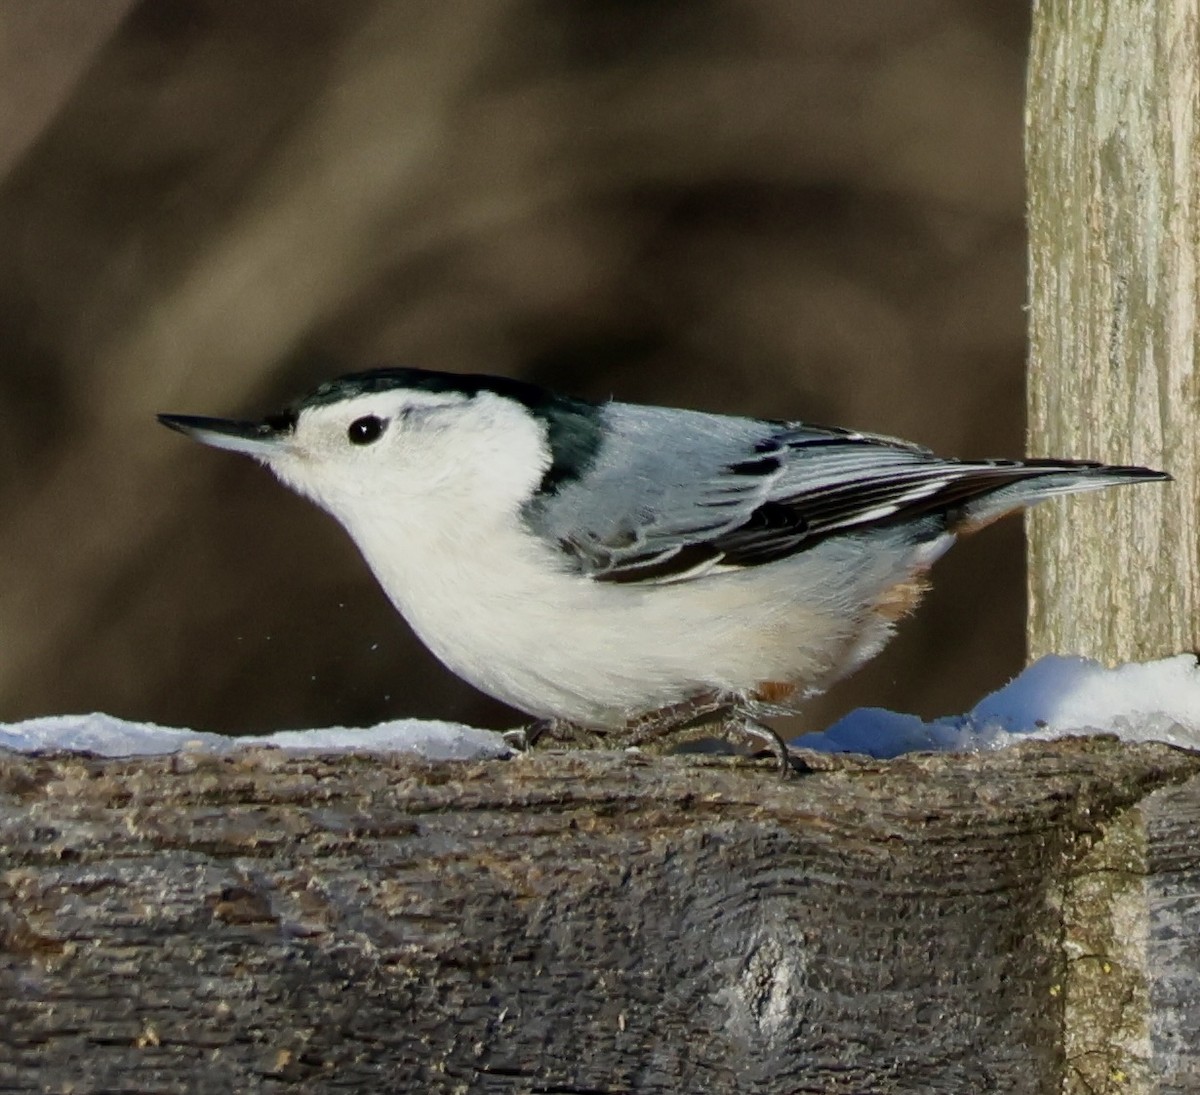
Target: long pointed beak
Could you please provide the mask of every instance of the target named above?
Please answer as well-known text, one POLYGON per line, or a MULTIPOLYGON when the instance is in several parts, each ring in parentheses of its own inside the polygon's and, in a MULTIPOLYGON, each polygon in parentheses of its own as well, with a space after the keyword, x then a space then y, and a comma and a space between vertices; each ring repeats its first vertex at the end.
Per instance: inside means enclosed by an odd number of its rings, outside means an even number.
POLYGON ((265 422, 253 423, 188 415, 160 414, 156 417, 160 423, 206 445, 248 455, 261 460, 268 460, 280 453, 289 431, 265 422))

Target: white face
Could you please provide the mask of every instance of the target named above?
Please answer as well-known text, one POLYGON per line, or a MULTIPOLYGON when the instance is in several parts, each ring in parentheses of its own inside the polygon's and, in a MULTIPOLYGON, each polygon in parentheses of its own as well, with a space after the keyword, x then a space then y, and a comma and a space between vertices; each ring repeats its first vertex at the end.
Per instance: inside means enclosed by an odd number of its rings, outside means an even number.
POLYGON ((366 394, 301 410, 293 430, 260 438, 230 436, 200 428, 191 431, 200 441, 252 455, 266 464, 283 483, 328 510, 353 533, 377 521, 464 519, 476 525, 513 515, 535 491, 550 462, 542 425, 519 404, 484 390, 471 398, 458 393, 399 389, 366 394))

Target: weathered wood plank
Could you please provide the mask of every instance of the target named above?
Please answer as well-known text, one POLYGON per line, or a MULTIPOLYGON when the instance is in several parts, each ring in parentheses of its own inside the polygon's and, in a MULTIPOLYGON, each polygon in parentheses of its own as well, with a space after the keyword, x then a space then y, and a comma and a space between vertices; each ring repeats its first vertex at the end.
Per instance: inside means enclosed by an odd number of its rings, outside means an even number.
MULTIPOLYGON (((427 765, 392 757, 291 758, 274 752, 119 761, 0 755, 0 1085, 6 1090, 271 1091, 302 1081, 321 1090, 640 1092, 1060 1091, 1067 1061, 1065 907, 1087 919, 1086 855, 1147 793, 1200 772, 1200 759, 1172 749, 1093 740, 1032 745, 993 755, 911 757, 887 763, 825 757, 829 768, 784 785, 761 769, 731 768, 724 761, 603 754, 537 755, 514 762, 427 765)), ((1180 858, 1196 870, 1195 818, 1175 819, 1167 798, 1152 800, 1180 858)), ((1166 979, 1150 988, 1164 1000, 1183 983, 1166 979)))
POLYGON ((1077 652, 1108 661, 1135 660, 1200 648, 1200 377, 1197 373, 1200 231, 1200 21, 1195 0, 1037 0, 1030 57, 1026 128, 1030 271, 1029 448, 1033 454, 1082 457, 1163 467, 1177 478, 1175 485, 1122 490, 1039 508, 1029 519, 1029 653, 1077 652))
POLYGON ((1148 989, 1148 1027, 1156 1089, 1162 1095, 1182 1095, 1200 1090, 1200 858, 1197 841, 1200 834, 1200 781, 1192 780, 1185 785, 1156 792, 1141 804, 1138 810, 1146 835, 1145 891, 1147 932, 1145 945, 1148 989))

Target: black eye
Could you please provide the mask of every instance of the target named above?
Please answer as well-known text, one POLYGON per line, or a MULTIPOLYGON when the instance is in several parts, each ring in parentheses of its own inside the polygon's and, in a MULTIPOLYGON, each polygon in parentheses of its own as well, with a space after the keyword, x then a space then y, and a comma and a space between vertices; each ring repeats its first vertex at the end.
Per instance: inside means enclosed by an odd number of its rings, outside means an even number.
POLYGON ((348 428, 347 435, 350 442, 356 445, 369 445, 381 437, 386 427, 386 421, 375 416, 365 416, 353 421, 348 428))

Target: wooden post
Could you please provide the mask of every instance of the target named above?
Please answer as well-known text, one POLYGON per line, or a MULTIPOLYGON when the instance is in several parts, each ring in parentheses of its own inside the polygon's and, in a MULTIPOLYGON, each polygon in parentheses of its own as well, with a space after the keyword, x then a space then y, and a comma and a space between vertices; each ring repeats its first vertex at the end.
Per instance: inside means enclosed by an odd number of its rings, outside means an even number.
POLYGON ((1091 1091, 1183 1090, 1200 1072, 1200 955, 1193 926, 1200 911, 1200 758, 1169 747, 1080 738, 973 756, 913 756, 889 762, 814 757, 828 769, 783 784, 770 770, 713 759, 648 758, 618 753, 539 754, 509 762, 425 764, 389 756, 290 757, 275 751, 120 760, 0 754, 0 1089, 12 1092, 132 1090, 205 1093, 271 1090, 441 1092, 734 1092, 1091 1091))
POLYGON ((1195 0, 1036 0, 1028 83, 1027 140, 1031 289, 1029 389, 1029 442, 1031 453, 1146 464, 1170 471, 1178 482, 1162 487, 1143 486, 1041 507, 1031 516, 1029 559, 1029 653, 1084 653, 1109 662, 1200 649, 1200 383, 1196 372, 1200 245, 1200 12, 1195 0))

